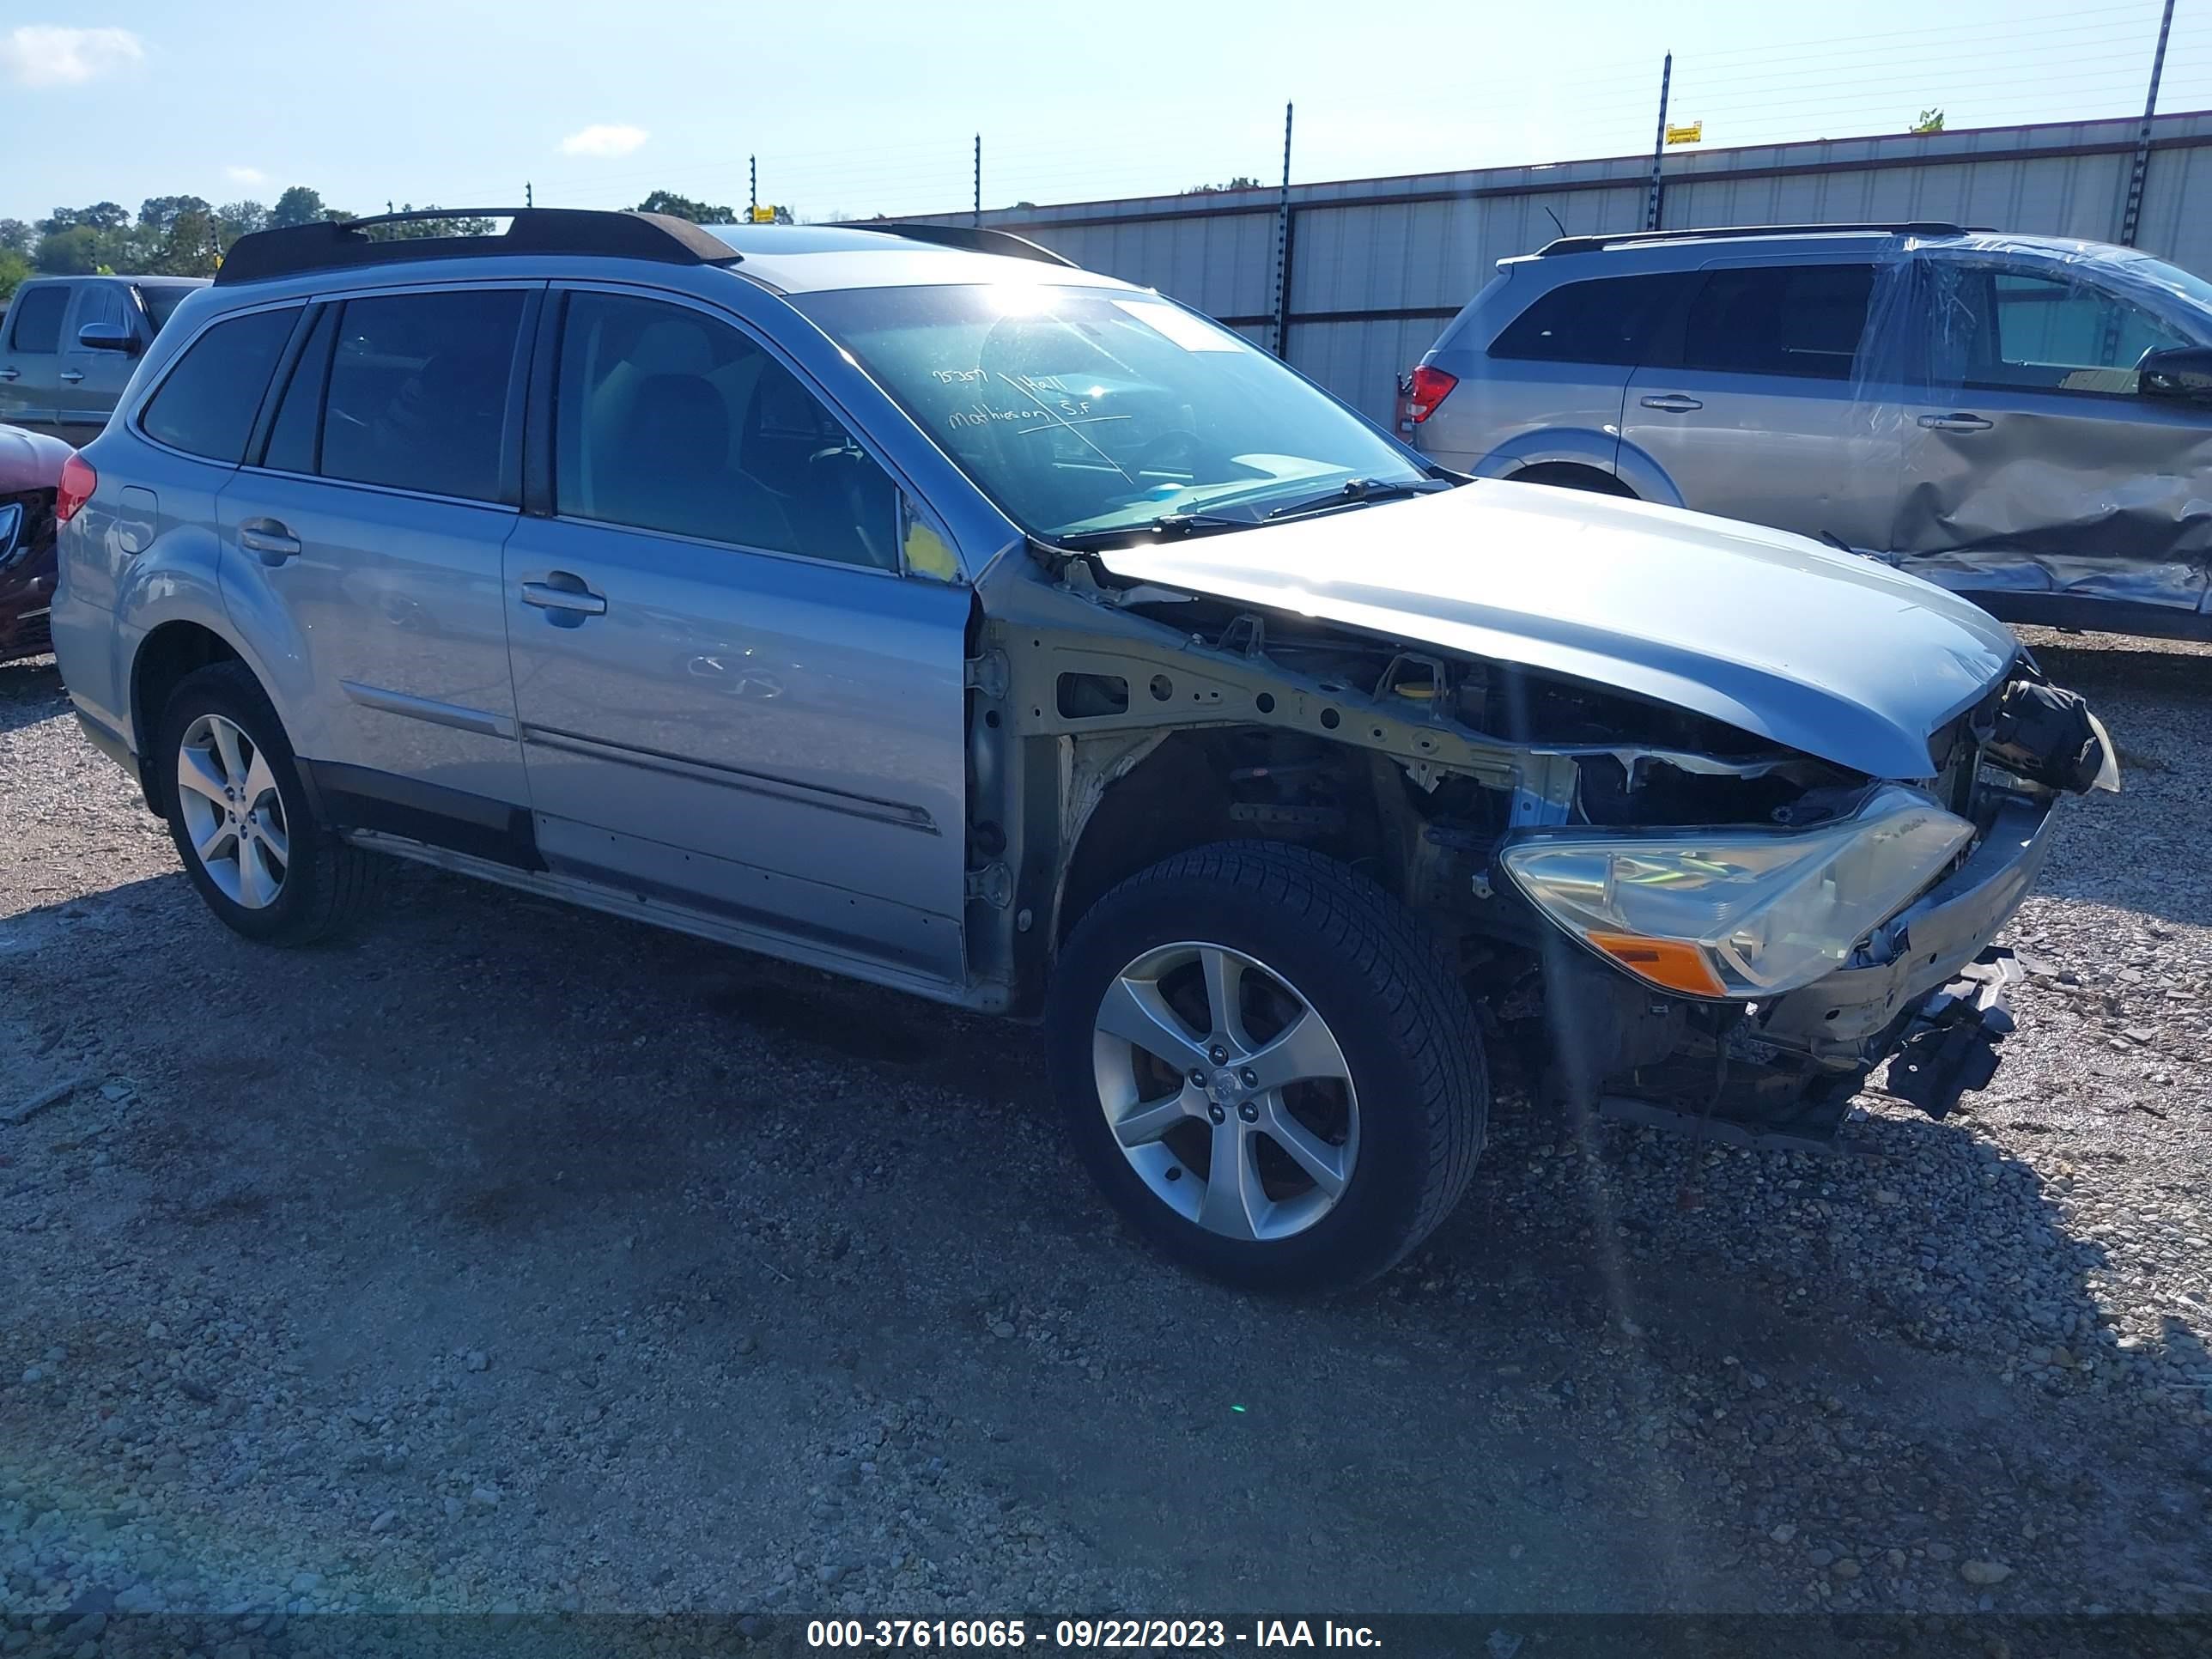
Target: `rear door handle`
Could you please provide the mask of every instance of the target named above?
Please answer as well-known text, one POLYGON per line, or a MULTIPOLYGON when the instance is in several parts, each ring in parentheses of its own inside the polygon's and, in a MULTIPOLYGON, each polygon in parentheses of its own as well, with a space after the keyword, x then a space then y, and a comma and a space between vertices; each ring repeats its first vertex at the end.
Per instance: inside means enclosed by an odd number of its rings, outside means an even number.
POLYGON ((1668 394, 1644 397, 1639 400, 1643 407, 1664 412, 1691 412, 1703 408, 1702 402, 1683 394, 1668 394))
POLYGON ((1923 428, 1949 432, 1978 432, 1990 429, 1993 423, 1988 419, 1969 413, 1960 412, 1945 415, 1923 415, 1918 417, 1918 424, 1923 428))
POLYGON ((64 383, 74 384, 82 381, 86 378, 83 371, 66 370, 60 373, 58 379, 64 383))
POLYGON ((520 595, 523 603, 544 610, 568 613, 580 618, 604 615, 608 608, 605 597, 588 589, 580 580, 567 573, 555 572, 548 581, 522 583, 520 595))
POLYGON ((258 556, 264 563, 273 567, 300 553, 302 545, 282 522, 271 519, 261 518, 244 521, 240 526, 238 538, 240 547, 258 556))

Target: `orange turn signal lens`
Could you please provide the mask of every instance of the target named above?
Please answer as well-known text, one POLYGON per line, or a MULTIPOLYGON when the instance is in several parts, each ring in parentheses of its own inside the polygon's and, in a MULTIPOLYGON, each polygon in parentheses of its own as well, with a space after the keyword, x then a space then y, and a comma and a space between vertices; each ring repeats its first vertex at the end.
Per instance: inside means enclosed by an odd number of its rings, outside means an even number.
POLYGON ((1689 943, 1633 935, 1592 932, 1584 935, 1594 947, 1644 980, 1679 994, 1709 999, 1725 997, 1725 988, 1703 950, 1689 943))

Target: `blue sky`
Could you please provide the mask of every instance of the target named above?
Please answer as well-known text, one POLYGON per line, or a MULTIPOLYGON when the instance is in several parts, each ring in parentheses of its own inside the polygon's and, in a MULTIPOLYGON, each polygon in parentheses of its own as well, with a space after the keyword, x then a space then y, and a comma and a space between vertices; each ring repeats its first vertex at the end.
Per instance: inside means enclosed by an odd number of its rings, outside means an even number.
MULTIPOLYGON (((760 156, 761 197, 811 216, 953 210, 968 203, 972 135, 984 136, 984 204, 1091 199, 1279 173, 1284 100, 1298 104, 1293 174, 1300 181, 1635 152, 1650 144, 1661 53, 1675 52, 1674 118, 1705 120, 1706 147, 1902 131, 1923 106, 1942 106, 1952 127, 2139 113, 2159 14, 2158 0, 1866 1, 1850 9, 1714 0, 1686 8, 1610 0, 1563 4, 1356 7, 1289 0, 1233 8, 1135 0, 1106 5, 711 4, 695 0, 509 3, 385 0, 374 6, 160 0, 0 0, 0 106, 9 116, 0 216, 39 218, 58 205, 176 193, 267 201, 297 182, 356 212, 400 202, 503 205, 532 183, 541 204, 627 206, 654 187, 742 205, 748 154, 760 156)), ((2212 0, 2180 0, 2160 108, 2212 107, 2212 0)))

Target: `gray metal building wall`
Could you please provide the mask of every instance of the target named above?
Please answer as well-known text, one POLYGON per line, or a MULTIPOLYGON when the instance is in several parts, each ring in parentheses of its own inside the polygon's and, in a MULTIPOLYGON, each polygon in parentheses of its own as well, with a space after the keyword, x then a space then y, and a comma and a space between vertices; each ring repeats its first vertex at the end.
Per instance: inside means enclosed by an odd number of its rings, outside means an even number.
MULTIPOLYGON (((1391 418, 1396 375, 1412 365, 1503 258, 1532 250, 1557 234, 1637 229, 1643 222, 1650 157, 1626 157, 1293 186, 1286 354, 1292 364, 1382 422, 1391 418)), ((1930 220, 2103 240, 2116 235, 2139 124, 2110 120, 1834 140, 1668 155, 1662 222, 1670 228, 1774 222, 1930 220)), ((1263 344, 1274 337, 1276 189, 1076 204, 985 213, 982 222, 1024 234, 1087 266, 1159 289, 1220 319, 1263 344)), ((2137 245, 2200 274, 2212 275, 2212 111, 2157 118, 2137 245)))

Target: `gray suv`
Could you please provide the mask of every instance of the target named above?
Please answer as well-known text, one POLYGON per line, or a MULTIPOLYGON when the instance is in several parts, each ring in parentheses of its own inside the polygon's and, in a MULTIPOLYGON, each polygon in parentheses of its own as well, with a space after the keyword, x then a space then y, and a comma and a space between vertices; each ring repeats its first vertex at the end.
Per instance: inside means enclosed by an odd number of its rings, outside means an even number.
POLYGON ((1595 489, 1772 526, 1875 556, 1962 592, 2008 620, 2212 638, 2212 283, 2131 249, 1924 223, 1863 227, 1782 227, 1568 237, 1511 260, 1448 327, 1411 377, 1400 423, 1422 453, 1462 471, 1595 489))
POLYGON ((497 238, 383 241, 362 221, 249 235, 147 354, 109 429, 64 466, 54 641, 84 732, 137 777, 207 906, 250 939, 302 945, 356 918, 394 856, 726 942, 950 1004, 1045 1023, 1049 1073, 1074 1147, 1115 1204, 1177 1258, 1246 1285, 1356 1283, 1402 1259, 1462 1194, 1483 1142, 1493 1059, 1564 1106, 1796 1147, 1825 1140, 1872 1069, 1938 1115, 1994 1067, 2006 963, 1987 946, 2039 873, 2061 798, 2115 780, 2107 742, 2080 698, 2049 684, 2000 623, 1917 580, 1790 537, 1627 502, 1449 477, 1233 332, 1000 233, 945 227, 703 228, 654 216, 521 210, 497 238))

